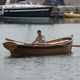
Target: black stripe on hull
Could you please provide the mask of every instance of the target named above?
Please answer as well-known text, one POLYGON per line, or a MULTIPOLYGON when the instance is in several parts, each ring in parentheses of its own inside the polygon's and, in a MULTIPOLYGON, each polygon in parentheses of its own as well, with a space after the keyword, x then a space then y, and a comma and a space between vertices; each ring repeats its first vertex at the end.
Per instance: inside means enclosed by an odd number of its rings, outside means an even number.
POLYGON ((29 12, 6 12, 5 11, 4 16, 13 17, 49 17, 50 15, 51 14, 47 11, 43 12, 44 11, 37 11, 31 12, 27 11, 29 12))
POLYGON ((3 16, 7 17, 5 16, 10 17, 50 17, 51 13, 51 7, 48 7, 44 8, 24 8, 10 9, 5 9, 4 11, 4 15, 3 16))

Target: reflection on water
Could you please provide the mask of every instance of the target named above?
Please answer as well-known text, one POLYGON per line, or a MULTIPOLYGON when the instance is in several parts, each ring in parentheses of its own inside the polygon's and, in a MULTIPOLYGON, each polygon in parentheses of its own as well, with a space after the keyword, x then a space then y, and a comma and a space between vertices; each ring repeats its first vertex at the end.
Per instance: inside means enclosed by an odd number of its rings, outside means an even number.
POLYGON ((40 18, 34 17, 20 18, 15 18, 17 17, 12 18, 6 17, 7 18, 3 17, 5 18, 0 18, 0 23, 4 23, 5 25, 5 23, 14 24, 52 24, 59 23, 57 24, 62 23, 80 23, 80 18, 54 18, 56 17, 50 18, 40 18))
POLYGON ((66 24, 67 23, 80 23, 80 18, 64 18, 66 24))
POLYGON ((50 24, 51 22, 50 18, 40 18, 34 17, 30 18, 32 17, 22 18, 17 18, 13 17, 15 18, 2 18, 0 19, 0 23, 12 23, 17 24, 15 23, 22 24, 50 24))

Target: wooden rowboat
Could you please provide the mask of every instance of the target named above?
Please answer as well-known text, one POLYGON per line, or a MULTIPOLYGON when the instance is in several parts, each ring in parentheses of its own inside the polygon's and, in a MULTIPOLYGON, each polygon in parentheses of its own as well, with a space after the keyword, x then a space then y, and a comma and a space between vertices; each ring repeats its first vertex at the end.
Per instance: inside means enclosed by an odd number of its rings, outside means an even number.
POLYGON ((80 14, 72 13, 64 13, 64 17, 71 18, 80 18, 80 14))
POLYGON ((45 43, 35 44, 23 44, 19 42, 18 44, 18 41, 13 41, 15 40, 11 41, 7 41, 3 43, 3 46, 10 51, 11 55, 11 57, 18 57, 33 56, 38 56, 53 55, 57 55, 70 53, 72 48, 72 37, 66 37, 57 39, 53 40, 47 41, 45 43))

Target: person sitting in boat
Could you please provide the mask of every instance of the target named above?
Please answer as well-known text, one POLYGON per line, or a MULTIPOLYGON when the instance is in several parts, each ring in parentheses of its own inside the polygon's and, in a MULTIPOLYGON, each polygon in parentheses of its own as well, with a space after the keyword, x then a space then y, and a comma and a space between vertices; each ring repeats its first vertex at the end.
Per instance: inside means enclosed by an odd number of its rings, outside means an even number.
POLYGON ((32 43, 33 44, 37 44, 46 42, 45 41, 45 37, 42 35, 41 30, 38 30, 37 32, 38 36, 36 38, 32 43))

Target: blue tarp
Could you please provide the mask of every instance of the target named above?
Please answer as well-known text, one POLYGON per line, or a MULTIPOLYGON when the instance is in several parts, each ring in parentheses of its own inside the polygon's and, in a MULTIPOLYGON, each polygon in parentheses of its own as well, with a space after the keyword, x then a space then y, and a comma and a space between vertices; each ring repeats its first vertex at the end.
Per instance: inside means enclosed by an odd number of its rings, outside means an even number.
POLYGON ((46 4, 53 5, 57 5, 55 6, 60 5, 65 5, 64 2, 64 0, 46 0, 46 2, 45 0, 46 4))

